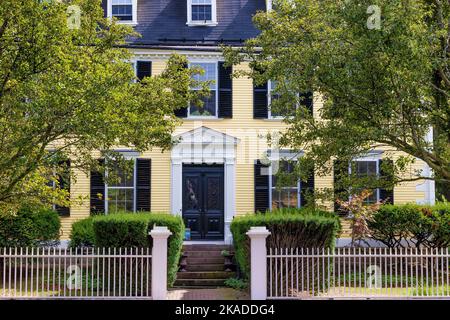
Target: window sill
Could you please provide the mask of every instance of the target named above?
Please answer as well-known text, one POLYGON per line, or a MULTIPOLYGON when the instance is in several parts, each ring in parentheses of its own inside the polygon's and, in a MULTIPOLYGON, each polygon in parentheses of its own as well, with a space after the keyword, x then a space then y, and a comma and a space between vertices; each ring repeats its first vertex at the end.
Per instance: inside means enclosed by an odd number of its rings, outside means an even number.
POLYGON ((284 118, 265 118, 267 119, 262 119, 263 121, 276 122, 282 122, 286 119, 284 118))
POLYGON ((223 118, 214 117, 210 117, 206 116, 204 117, 198 116, 200 117, 190 117, 182 118, 183 120, 188 121, 199 121, 197 120, 206 121, 219 121, 226 120, 223 118))
POLYGON ((135 21, 125 21, 117 20, 116 23, 119 24, 131 26, 133 26, 133 27, 138 25, 139 24, 135 21))
POLYGON ((218 25, 218 23, 216 22, 188 22, 185 24, 191 27, 213 27, 218 25))

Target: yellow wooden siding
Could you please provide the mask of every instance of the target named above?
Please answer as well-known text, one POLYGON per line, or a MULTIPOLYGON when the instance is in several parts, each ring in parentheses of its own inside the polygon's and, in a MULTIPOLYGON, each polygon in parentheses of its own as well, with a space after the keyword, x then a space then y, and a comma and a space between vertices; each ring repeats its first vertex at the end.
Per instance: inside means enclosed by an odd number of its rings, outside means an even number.
MULTIPOLYGON (((284 130, 286 125, 280 120, 263 120, 253 119, 253 86, 251 78, 243 78, 233 79, 233 119, 217 120, 185 120, 176 131, 176 134, 183 133, 198 127, 204 126, 231 135, 241 140, 236 149, 237 162, 236 167, 236 215, 254 212, 254 161, 261 158, 263 153, 268 147, 265 135, 269 131, 274 132, 284 130)), ((170 152, 162 152, 158 148, 151 151, 145 152, 142 157, 152 159, 151 187, 151 207, 153 212, 170 212, 171 163, 170 152)), ((89 216, 89 200, 85 200, 82 204, 73 205, 70 218, 62 218, 62 239, 68 239, 70 234, 70 227, 72 222, 89 216)), ((396 203, 414 202, 425 197, 424 192, 416 191, 417 182, 403 184, 395 188, 395 199, 396 203)), ((82 196, 89 197, 89 177, 78 171, 77 176, 77 182, 72 185, 72 200, 82 196)), ((315 176, 315 185, 317 189, 332 188, 333 184, 333 178, 331 174, 324 177, 315 176)), ((164 69, 166 64, 165 60, 155 59, 152 64, 152 75, 160 74, 164 69)), ((314 113, 317 118, 322 104, 320 97, 315 97, 314 113)), ((239 69, 248 69, 248 63, 244 63, 234 68, 239 69)), ((332 209, 332 202, 323 203, 327 208, 332 209)), ((420 168, 423 164, 419 162, 413 168, 420 168)))

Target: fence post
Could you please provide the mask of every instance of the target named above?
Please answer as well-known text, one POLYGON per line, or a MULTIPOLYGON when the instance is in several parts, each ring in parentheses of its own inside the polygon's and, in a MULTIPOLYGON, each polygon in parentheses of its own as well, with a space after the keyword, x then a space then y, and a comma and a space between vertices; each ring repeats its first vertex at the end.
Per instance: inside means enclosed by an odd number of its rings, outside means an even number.
POLYGON ((251 262, 250 267, 251 277, 251 300, 267 300, 267 256, 266 239, 270 234, 266 227, 251 227, 251 229, 246 233, 249 237, 251 241, 251 248, 250 252, 251 262))
POLYGON ((167 241, 168 237, 173 233, 166 227, 159 227, 155 226, 150 232, 150 234, 153 239, 152 258, 151 287, 152 289, 151 294, 153 300, 166 300, 167 298, 167 241))

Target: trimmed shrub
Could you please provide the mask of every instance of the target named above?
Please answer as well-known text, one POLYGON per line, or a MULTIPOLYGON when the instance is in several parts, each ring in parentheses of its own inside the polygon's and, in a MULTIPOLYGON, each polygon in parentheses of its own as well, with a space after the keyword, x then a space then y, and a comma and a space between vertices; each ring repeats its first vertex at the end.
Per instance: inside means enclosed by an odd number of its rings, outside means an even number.
POLYGON ((152 238, 148 234, 154 225, 159 226, 166 226, 172 233, 168 240, 168 285, 172 286, 175 281, 184 238, 184 224, 182 218, 167 214, 145 213, 119 213, 110 215, 98 216, 94 216, 78 222, 72 227, 72 233, 71 246, 93 245, 97 247, 135 248, 152 247, 152 238))
POLYGON ((70 238, 70 246, 74 248, 79 247, 89 247, 94 246, 95 240, 94 236, 93 223, 93 218, 87 218, 76 222, 72 224, 72 228, 70 238))
POLYGON ((59 216, 57 212, 51 209, 43 208, 23 207, 14 215, 9 213, 7 214, 0 215, 0 247, 21 247, 42 245, 47 246, 58 244, 59 234, 61 225, 59 216))
POLYGON ((250 272, 249 267, 250 255, 250 241, 246 233, 251 227, 260 226, 266 226, 271 233, 267 240, 267 244, 268 248, 276 248, 280 249, 293 248, 334 248, 336 237, 340 231, 340 223, 339 219, 335 214, 323 211, 310 209, 291 209, 287 210, 283 209, 258 215, 248 215, 235 218, 231 225, 231 231, 233 235, 235 250, 235 257, 244 278, 248 279, 250 272))
POLYGON ((384 205, 380 209, 373 217, 372 221, 369 221, 369 227, 372 238, 381 242, 390 248, 410 246, 437 248, 441 247, 445 248, 450 245, 450 204, 446 203, 441 203, 434 206, 424 206, 411 204, 403 205, 384 205))

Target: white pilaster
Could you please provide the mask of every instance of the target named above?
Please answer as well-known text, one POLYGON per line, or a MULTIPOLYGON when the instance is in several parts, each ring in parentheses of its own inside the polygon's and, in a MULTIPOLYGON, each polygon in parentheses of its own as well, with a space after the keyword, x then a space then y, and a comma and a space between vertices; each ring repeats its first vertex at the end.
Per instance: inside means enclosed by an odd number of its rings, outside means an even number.
POLYGON ((182 157, 172 157, 171 184, 171 211, 173 215, 182 215, 182 157))
POLYGON ((224 213, 225 225, 225 242, 228 244, 232 244, 232 235, 230 230, 230 226, 232 221, 235 214, 235 192, 236 188, 235 183, 235 163, 236 161, 234 157, 226 157, 224 165, 224 177, 225 175, 224 187, 225 191, 224 198, 224 207, 225 215, 224 213))

